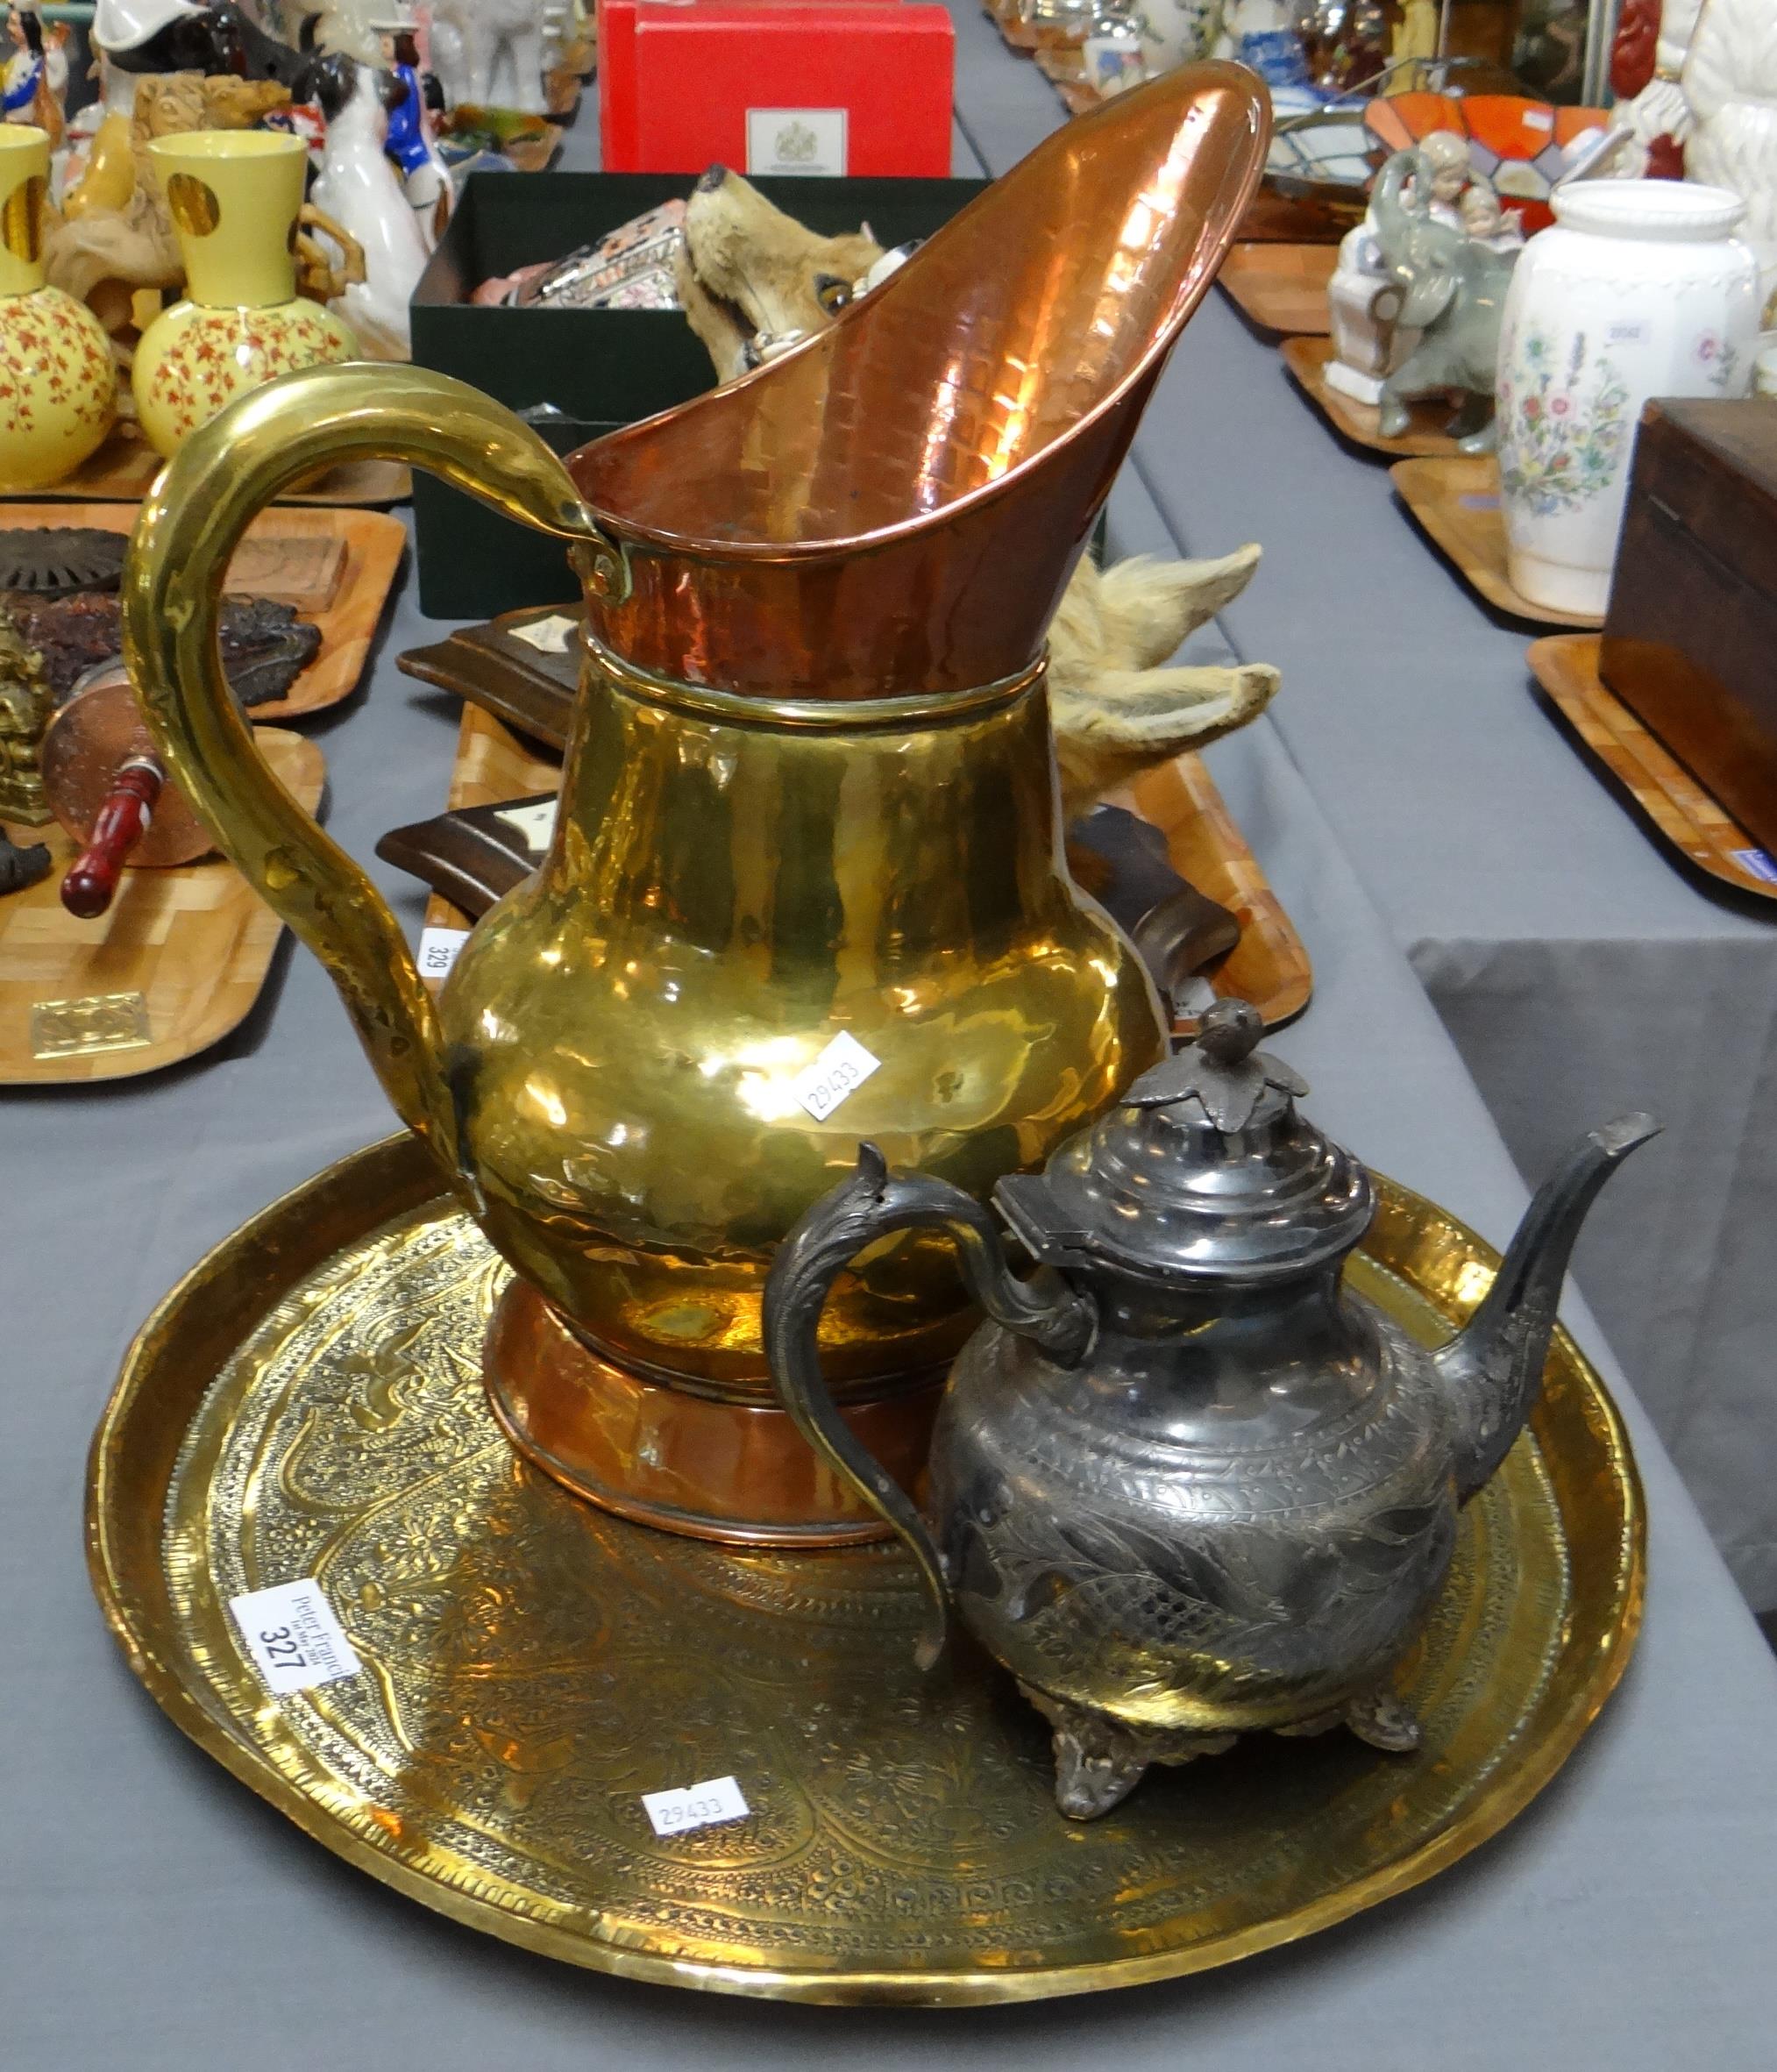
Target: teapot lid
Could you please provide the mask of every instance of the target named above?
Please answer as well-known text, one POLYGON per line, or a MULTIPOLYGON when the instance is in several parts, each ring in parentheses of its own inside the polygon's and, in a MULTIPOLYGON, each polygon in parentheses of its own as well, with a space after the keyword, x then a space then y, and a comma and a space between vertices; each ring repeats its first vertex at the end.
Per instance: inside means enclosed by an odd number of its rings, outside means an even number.
POLYGON ((1198 1039, 1135 1080, 1117 1108, 1059 1148, 1041 1175, 1007 1176, 997 1187, 995 1200, 1010 1226, 1036 1257, 1057 1267, 1110 1267, 1156 1282, 1184 1278, 1247 1285, 1293 1276, 1341 1257, 1361 1240, 1375 1211, 1374 1190, 1365 1167, 1297 1113, 1295 1102, 1309 1091, 1304 1081, 1280 1060, 1255 1049, 1263 1027, 1259 1013, 1245 1001, 1225 998, 1206 1011, 1198 1039))

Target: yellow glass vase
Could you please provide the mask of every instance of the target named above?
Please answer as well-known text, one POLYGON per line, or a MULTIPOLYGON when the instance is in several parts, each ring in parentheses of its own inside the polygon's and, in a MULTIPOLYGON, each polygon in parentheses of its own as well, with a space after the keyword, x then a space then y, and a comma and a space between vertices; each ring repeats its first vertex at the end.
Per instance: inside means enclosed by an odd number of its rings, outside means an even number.
POLYGON ((105 331, 87 306, 45 282, 41 238, 50 160, 50 136, 39 127, 0 125, 0 488, 9 491, 33 490, 57 482, 79 466, 101 445, 115 421, 117 377, 105 331))
POLYGON ((301 139, 281 132, 194 132, 155 140, 146 147, 167 199, 186 266, 187 298, 162 313, 143 334, 133 367, 133 387, 141 429, 158 452, 169 458, 186 437, 218 414, 235 396, 294 369, 359 358, 359 344, 349 327, 324 306, 295 294, 295 245, 304 188, 308 147, 301 139))

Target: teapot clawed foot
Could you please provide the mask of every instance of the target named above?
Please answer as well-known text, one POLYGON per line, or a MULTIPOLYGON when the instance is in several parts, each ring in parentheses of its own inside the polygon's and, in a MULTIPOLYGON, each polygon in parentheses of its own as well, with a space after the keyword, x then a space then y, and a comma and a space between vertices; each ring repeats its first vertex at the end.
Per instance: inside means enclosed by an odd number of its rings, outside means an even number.
POLYGON ((1070 1819, 1083 1821, 1102 1817, 1127 1797, 1153 1762, 1179 1764, 1227 1749, 1237 1737, 1233 1734, 1193 1734, 1142 1732, 1106 1715, 1057 1699, 1020 1683, 1020 1691, 1050 1723, 1056 1775, 1055 1794, 1058 1809, 1070 1819))
POLYGON ((1421 1731, 1417 1719, 1390 1686, 1383 1685, 1326 1712, 1273 1729, 1280 1737, 1304 1738, 1319 1735, 1342 1725, 1367 1744, 1388 1753, 1411 1753, 1420 1745, 1421 1731))
POLYGON ((1419 1748, 1422 1732, 1417 1718, 1389 1687, 1383 1686, 1351 1701, 1345 1709, 1345 1720, 1350 1730, 1367 1744, 1389 1753, 1411 1753, 1419 1748))

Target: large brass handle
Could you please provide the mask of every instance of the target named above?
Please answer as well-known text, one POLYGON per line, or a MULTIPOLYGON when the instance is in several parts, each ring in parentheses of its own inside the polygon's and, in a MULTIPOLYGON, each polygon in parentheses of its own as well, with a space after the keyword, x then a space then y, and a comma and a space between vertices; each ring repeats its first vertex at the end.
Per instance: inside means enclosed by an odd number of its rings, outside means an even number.
POLYGON ((247 525, 286 484, 339 463, 379 457, 419 465, 522 522, 578 545, 583 575, 596 586, 621 580, 621 563, 584 507, 558 458, 513 414, 463 383, 422 368, 360 363, 299 370, 245 395, 186 441, 145 500, 134 530, 122 590, 124 658, 161 758, 212 830, 218 847, 330 972, 392 1105, 455 1181, 467 1179, 459 1168, 454 1110, 433 1007, 397 922, 366 876, 289 796, 262 759, 224 675, 216 629, 224 576, 247 525))

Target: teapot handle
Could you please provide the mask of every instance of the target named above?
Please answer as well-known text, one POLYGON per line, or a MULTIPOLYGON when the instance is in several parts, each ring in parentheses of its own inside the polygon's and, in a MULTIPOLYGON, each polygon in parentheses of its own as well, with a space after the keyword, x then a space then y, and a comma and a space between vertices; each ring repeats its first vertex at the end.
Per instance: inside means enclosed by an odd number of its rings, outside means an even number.
POLYGON ((944 1649, 949 1614, 948 1590, 940 1550, 915 1505, 855 1436, 834 1403, 820 1368, 817 1327, 834 1280, 857 1252, 892 1232, 925 1225, 942 1228, 956 1244, 963 1277, 973 1299, 995 1321, 1038 1344, 1052 1358, 1070 1365, 1084 1355, 1097 1331, 1097 1311, 1090 1297, 1063 1284, 1048 1295, 1016 1278, 1006 1267, 998 1230, 984 1207, 962 1189, 932 1176, 890 1172, 879 1148, 860 1143, 856 1172, 812 1206, 780 1245, 766 1282, 763 1319, 764 1344, 778 1401, 814 1450, 908 1544, 930 1602, 930 1620, 915 1652, 920 1668, 931 1669, 944 1649))
POLYGON ((141 505, 122 585, 123 644, 130 673, 160 757, 210 828, 219 849, 331 972, 389 1100, 456 1184, 476 1193, 459 1164, 455 1109, 435 1011, 399 924, 367 877, 290 797, 263 761, 223 673, 216 629, 224 582, 231 557, 252 520, 288 482, 343 462, 381 457, 420 465, 514 518, 575 544, 581 575, 596 590, 622 583, 624 571, 616 550, 597 529, 559 459, 513 414, 462 382, 416 367, 361 363, 315 367, 280 377, 244 395, 184 442, 141 505))

